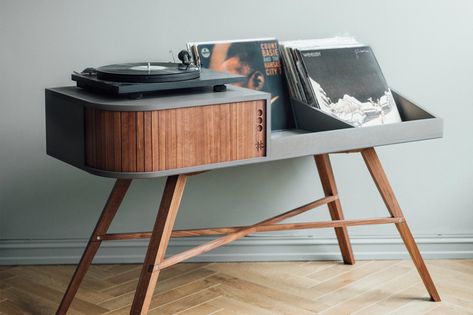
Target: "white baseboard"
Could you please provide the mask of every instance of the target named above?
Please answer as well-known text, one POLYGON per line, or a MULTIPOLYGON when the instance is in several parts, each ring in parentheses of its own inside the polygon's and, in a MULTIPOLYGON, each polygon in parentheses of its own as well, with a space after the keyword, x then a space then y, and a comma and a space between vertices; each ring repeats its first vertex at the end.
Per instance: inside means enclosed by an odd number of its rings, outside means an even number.
MULTIPOLYGON (((194 258, 190 261, 211 262, 238 261, 269 261, 314 260, 341 260, 341 255, 335 238, 322 238, 298 236, 250 236, 194 258)), ((78 262, 86 244, 86 240, 68 239, 62 240, 0 240, 0 265, 55 264, 74 264, 78 262)), ((437 235, 433 236, 416 237, 416 240, 425 259, 473 259, 473 235, 437 235)), ((403 259, 408 258, 408 254, 399 238, 383 237, 353 237, 352 242, 355 258, 359 260, 376 259, 403 259)), ((134 240, 132 241, 112 241, 104 242, 95 259, 94 263, 139 263, 143 261, 148 240, 134 240)), ((167 254, 173 254, 188 249, 212 238, 206 237, 187 239, 176 239, 171 241, 167 254)))

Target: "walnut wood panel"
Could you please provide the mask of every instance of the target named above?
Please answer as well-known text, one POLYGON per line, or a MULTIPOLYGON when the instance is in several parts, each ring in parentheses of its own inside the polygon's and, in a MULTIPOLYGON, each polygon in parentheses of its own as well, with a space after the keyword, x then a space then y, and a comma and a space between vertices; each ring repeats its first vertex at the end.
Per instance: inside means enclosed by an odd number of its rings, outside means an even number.
POLYGON ((266 123, 265 100, 202 106, 155 111, 135 112, 105 111, 91 108, 85 108, 85 122, 86 164, 91 167, 108 171, 125 172, 152 172, 228 161, 262 157, 266 155, 266 123))

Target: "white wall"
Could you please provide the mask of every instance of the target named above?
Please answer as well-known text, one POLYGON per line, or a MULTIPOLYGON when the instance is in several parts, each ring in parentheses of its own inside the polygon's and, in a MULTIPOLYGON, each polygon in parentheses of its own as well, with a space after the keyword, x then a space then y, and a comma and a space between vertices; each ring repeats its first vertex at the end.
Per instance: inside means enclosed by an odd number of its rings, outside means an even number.
MULTIPOLYGON (((189 41, 277 36, 281 40, 325 37, 349 34, 372 46, 390 85, 402 93, 445 119, 445 135, 444 139, 379 148, 379 153, 412 229, 427 257, 473 257, 473 100, 472 96, 473 50, 473 1, 313 1, 246 0, 234 1, 92 1, 40 1, 0 0, 0 263, 75 262, 114 181, 87 174, 45 155, 44 88, 72 84, 70 72, 88 67, 130 61, 169 60, 169 49, 177 52, 189 41)), ((313 161, 308 157, 259 165, 220 170, 190 178, 177 223, 177 228, 246 224, 300 205, 322 195, 313 161)), ((338 258, 338 252, 331 229, 299 232, 275 233, 276 237, 256 236, 211 254, 203 259, 271 259, 338 258)), ((342 155, 332 158, 347 218, 385 215, 385 211, 360 157, 353 155, 342 155)), ((150 230, 163 187, 164 179, 136 181, 112 228, 116 231, 150 230)), ((392 226, 350 228, 358 258, 398 257, 402 249, 392 226)), ((143 241, 110 244, 101 254, 100 261, 140 261, 145 245, 143 241)), ((314 217, 328 218, 325 209, 303 215, 307 219, 314 217)), ((173 251, 194 243, 187 241, 173 242, 173 251)))

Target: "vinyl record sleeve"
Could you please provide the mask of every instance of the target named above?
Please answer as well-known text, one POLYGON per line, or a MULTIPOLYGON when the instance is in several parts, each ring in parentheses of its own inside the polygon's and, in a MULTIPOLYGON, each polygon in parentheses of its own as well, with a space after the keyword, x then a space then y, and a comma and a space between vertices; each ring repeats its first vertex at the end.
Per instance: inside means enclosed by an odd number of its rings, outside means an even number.
POLYGON ((263 39, 255 39, 228 41, 221 41, 194 43, 188 43, 188 49, 193 53, 195 62, 203 67, 216 71, 223 71, 235 74, 240 74, 246 76, 246 81, 235 85, 271 93, 271 121, 273 130, 289 129, 294 127, 294 122, 291 108, 289 98, 285 76, 283 72, 280 58, 278 41, 273 38, 265 38, 263 39))
POLYGON ((322 110, 338 118, 355 126, 366 126, 400 122, 401 120, 395 101, 372 50, 369 46, 360 46, 311 49, 300 49, 299 53, 314 95, 317 101, 317 106, 322 110))

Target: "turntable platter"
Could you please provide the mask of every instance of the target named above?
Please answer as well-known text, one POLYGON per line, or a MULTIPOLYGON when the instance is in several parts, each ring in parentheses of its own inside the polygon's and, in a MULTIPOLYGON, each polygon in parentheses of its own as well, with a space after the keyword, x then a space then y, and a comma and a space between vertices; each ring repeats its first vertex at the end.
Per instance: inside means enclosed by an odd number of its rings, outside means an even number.
POLYGON ((134 63, 116 64, 99 67, 95 69, 97 74, 97 79, 106 81, 138 83, 154 83, 180 81, 199 78, 200 74, 200 68, 193 66, 187 66, 178 63, 144 62, 140 63, 134 63))

